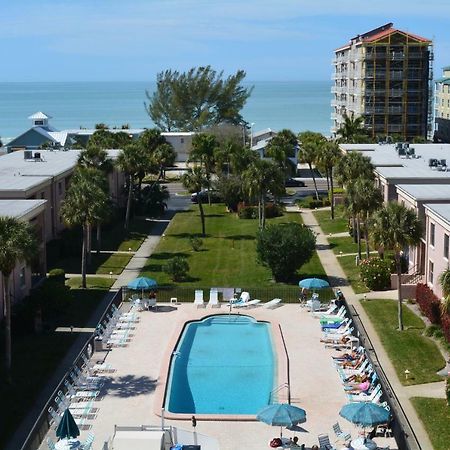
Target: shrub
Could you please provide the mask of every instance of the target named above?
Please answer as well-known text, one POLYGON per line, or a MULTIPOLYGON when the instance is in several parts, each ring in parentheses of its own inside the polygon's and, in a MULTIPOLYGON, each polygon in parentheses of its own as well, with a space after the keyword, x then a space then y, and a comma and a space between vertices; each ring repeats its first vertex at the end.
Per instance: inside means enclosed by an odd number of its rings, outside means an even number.
POLYGON ((189 271, 189 265, 187 259, 183 257, 176 256, 164 267, 164 271, 171 276, 173 281, 181 281, 185 278, 189 271))
POLYGON ((425 329, 424 334, 429 337, 435 336, 434 335, 437 330, 439 330, 439 326, 435 324, 432 324, 425 329))
POLYGON ((278 205, 274 203, 267 203, 265 207, 265 214, 267 219, 282 216, 283 214, 281 206, 278 205))
POLYGON ((449 314, 445 314, 447 315, 442 316, 441 321, 442 330, 446 340, 450 343, 450 316, 449 314))
POLYGON ((56 281, 60 281, 64 282, 65 280, 65 273, 64 269, 59 268, 55 268, 51 270, 50 270, 48 274, 48 278, 56 281))
POLYGON ((446 384, 446 392, 447 406, 450 406, 450 377, 447 377, 446 384))
POLYGON ((373 257, 371 258, 362 260, 359 267, 361 279, 367 287, 371 290, 384 290, 390 286, 390 264, 389 262, 378 257, 373 257))
POLYGON ((276 281, 287 281, 293 278, 297 269, 310 260, 315 249, 316 238, 311 230, 303 225, 296 223, 288 223, 284 224, 273 224, 258 232, 257 237, 257 250, 258 260, 264 265, 269 267, 276 281))
POLYGON ((257 216, 257 208, 252 206, 240 206, 238 209, 238 217, 241 219, 255 219, 257 216))
POLYGON ((441 324, 441 303, 438 297, 434 295, 432 291, 426 284, 418 283, 416 289, 416 299, 423 314, 429 319, 431 323, 436 324, 441 324))
POLYGON ((196 237, 191 237, 190 239, 190 243, 193 250, 194 251, 196 252, 200 250, 203 245, 203 241, 200 238, 196 237))
POLYGON ((323 206, 323 201, 321 200, 311 200, 308 205, 309 208, 312 209, 318 208, 323 206))

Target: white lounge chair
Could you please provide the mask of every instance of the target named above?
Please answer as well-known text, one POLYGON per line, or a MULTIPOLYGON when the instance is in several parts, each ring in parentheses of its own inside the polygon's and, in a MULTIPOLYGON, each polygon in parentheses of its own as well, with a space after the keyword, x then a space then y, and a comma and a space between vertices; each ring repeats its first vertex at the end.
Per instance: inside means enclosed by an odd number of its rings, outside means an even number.
POLYGON ((203 297, 203 290, 195 290, 195 294, 194 305, 198 306, 196 308, 205 307, 205 305, 203 297))
POLYGON ((249 301, 250 300, 250 296, 249 292, 245 291, 243 291, 238 299, 231 299, 230 302, 233 306, 236 305, 245 303, 249 301))
POLYGON ((278 298, 274 298, 274 299, 268 302, 264 303, 263 308, 270 309, 277 308, 275 307, 279 306, 282 301, 282 299, 278 298))
POLYGON ((210 289, 210 293, 208 305, 209 306, 214 308, 215 307, 220 307, 219 301, 218 298, 218 293, 217 289, 210 289))
POLYGON ((311 311, 311 313, 313 317, 319 318, 325 315, 331 315, 336 310, 336 306, 335 304, 331 304, 326 311, 311 311))
POLYGON ((247 307, 254 306, 260 303, 262 301, 257 299, 256 299, 245 302, 240 303, 232 304, 233 308, 242 308, 247 307))

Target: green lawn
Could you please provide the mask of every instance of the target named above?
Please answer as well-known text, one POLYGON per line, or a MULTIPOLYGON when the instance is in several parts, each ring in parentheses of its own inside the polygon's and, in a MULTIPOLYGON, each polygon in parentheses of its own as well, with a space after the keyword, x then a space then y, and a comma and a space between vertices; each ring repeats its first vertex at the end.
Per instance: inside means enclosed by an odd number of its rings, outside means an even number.
POLYGON ((397 302, 393 300, 375 300, 367 301, 361 300, 361 303, 373 324, 402 384, 407 385, 427 383, 437 381, 442 381, 442 378, 435 373, 444 366, 445 362, 437 346, 433 341, 422 334, 425 328, 424 321, 403 304, 403 313, 405 330, 401 332, 397 330, 398 325, 397 316, 397 302), (406 381, 404 373, 407 368, 411 374, 406 381))
POLYGON ((346 215, 342 206, 337 206, 335 209, 335 219, 331 221, 330 214, 331 214, 330 210, 322 210, 314 211, 313 213, 320 226, 322 230, 325 234, 347 232, 348 230, 348 219, 346 215))
MULTIPOLYGON (((338 255, 342 253, 343 254, 356 253, 358 252, 358 245, 354 242, 352 236, 346 237, 328 237, 327 239, 333 252, 338 255)), ((361 244, 362 252, 366 251, 365 250, 365 240, 362 240, 361 244)))
POLYGON ((41 334, 35 334, 18 330, 17 318, 13 325, 12 352, 13 356, 12 371, 12 384, 6 383, 6 375, 1 364, 0 369, 0 397, 4 405, 8 405, 8 414, 4 415, 0 429, 0 448, 4 448, 8 439, 34 403, 35 399, 77 337, 78 333, 64 333, 55 331, 57 327, 66 327, 72 325, 76 327, 83 327, 106 293, 109 286, 115 280, 100 278, 89 280, 93 288, 85 290, 78 289, 80 280, 75 279, 67 280, 66 289, 63 285, 54 286, 51 282, 45 291, 47 300, 43 317, 46 324, 46 330, 41 334))
MULTIPOLYGON (((200 220, 197 207, 193 207, 190 211, 178 213, 175 217, 153 255, 149 258, 142 274, 156 279, 159 284, 172 284, 171 280, 163 271, 163 266, 175 255, 187 257, 190 266, 189 279, 182 283, 183 286, 200 286, 204 287, 221 286, 254 286, 267 287, 274 286, 270 271, 256 262, 255 237, 257 229, 257 220, 250 220, 238 219, 235 214, 227 213, 223 205, 205 205, 207 238, 202 238, 204 244, 200 252, 193 252, 189 242, 190 236, 197 236, 200 231, 200 220)), ((311 275, 325 277, 327 276, 316 254, 310 262, 299 270, 298 279, 311 275)), ((281 217, 267 220, 268 223, 280 223, 290 221, 302 222, 300 213, 288 213, 281 217)))
MULTIPOLYGON (((101 289, 108 290, 114 284, 115 280, 114 278, 92 277, 87 277, 87 289, 101 289)), ((81 289, 81 277, 74 277, 66 280, 66 286, 68 286, 72 289, 81 289)))
MULTIPOLYGON (((133 256, 130 254, 93 254, 91 263, 87 269, 87 274, 108 274, 111 272, 116 275, 120 274, 133 256)), ((79 257, 72 257, 59 259, 58 261, 52 261, 52 265, 49 265, 48 270, 55 268, 62 268, 67 273, 81 273, 81 256, 79 257)))
POLYGON ((446 405, 446 400, 442 399, 416 397, 411 399, 412 402, 431 440, 434 450, 450 450, 450 407, 446 405))
POLYGON ((359 268, 355 263, 355 256, 348 256, 338 257, 337 259, 345 273, 348 281, 351 285, 355 293, 358 294, 369 292, 369 290, 360 279, 360 275, 359 268))

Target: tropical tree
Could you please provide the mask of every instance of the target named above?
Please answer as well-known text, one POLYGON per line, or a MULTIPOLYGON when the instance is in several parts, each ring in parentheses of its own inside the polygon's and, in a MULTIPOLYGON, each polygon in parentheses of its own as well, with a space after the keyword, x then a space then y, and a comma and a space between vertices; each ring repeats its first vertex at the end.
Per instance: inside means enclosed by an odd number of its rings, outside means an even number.
POLYGON ((192 141, 192 148, 189 157, 189 162, 199 162, 203 167, 207 182, 208 194, 208 202, 211 203, 210 197, 211 183, 211 179, 215 166, 215 161, 214 157, 219 144, 213 134, 200 133, 195 135, 192 141))
POLYGON ((298 141, 296 135, 290 130, 284 129, 279 132, 269 141, 265 155, 271 157, 275 161, 286 176, 292 175, 295 169, 295 167, 290 158, 294 158, 296 156, 296 152, 298 145, 298 141))
POLYGON ((87 144, 87 148, 88 146, 104 149, 121 149, 133 141, 129 134, 123 131, 113 132, 107 129, 103 128, 99 128, 91 135, 87 144))
POLYGON ((450 268, 448 268, 442 272, 439 277, 439 282, 441 286, 443 293, 443 297, 441 301, 441 312, 443 316, 450 313, 450 268))
MULTIPOLYGON (((101 186, 107 196, 109 196, 109 188, 106 177, 113 169, 113 163, 105 149, 97 147, 92 144, 88 144, 87 148, 80 153, 78 159, 78 166, 86 168, 92 168, 97 170, 104 174, 104 177, 99 177, 99 186, 101 186)), ((96 245, 97 255, 101 249, 101 225, 110 218, 110 208, 105 208, 99 218, 99 220, 96 224, 96 245)), ((89 264, 91 259, 91 232, 89 229, 88 236, 88 258, 89 264)))
POLYGON ((122 150, 117 159, 117 166, 127 175, 127 183, 128 193, 126 210, 124 228, 128 230, 132 204, 134 183, 137 177, 139 178, 139 190, 138 194, 140 195, 140 186, 145 173, 149 166, 149 160, 148 156, 139 143, 131 143, 122 150))
POLYGON ((5 317, 5 323, 4 327, 5 333, 5 364, 9 379, 12 359, 11 342, 11 301, 9 285, 11 275, 14 269, 19 262, 31 263, 38 253, 38 243, 33 229, 30 224, 11 217, 0 217, 0 271, 2 275, 3 293, 5 317))
POLYGON ((153 122, 163 131, 200 131, 215 125, 223 123, 232 124, 243 124, 243 119, 240 113, 253 89, 244 87, 241 84, 245 77, 245 72, 241 70, 225 78, 222 72, 217 72, 209 66, 192 68, 186 72, 168 70, 158 73, 156 91, 151 94, 147 91, 146 95, 149 103, 145 105, 148 113, 153 122))
POLYGON ((337 137, 340 142, 345 143, 363 143, 368 141, 369 137, 366 130, 364 126, 364 120, 363 116, 354 117, 354 114, 348 115, 345 113, 343 117, 344 121, 336 132, 337 137))
POLYGON ((153 151, 152 158, 154 162, 159 169, 158 177, 157 181, 158 183, 161 179, 165 180, 165 170, 166 168, 174 165, 176 157, 176 153, 172 145, 166 142, 166 143, 161 144, 153 151))
POLYGON ((346 187, 358 178, 362 178, 374 180, 374 167, 369 157, 361 154, 362 153, 356 151, 347 153, 340 158, 337 163, 335 173, 335 177, 340 184, 346 187))
POLYGON ((377 211, 372 222, 371 229, 371 233, 374 244, 384 250, 392 250, 394 255, 398 280, 398 316, 399 330, 403 330, 402 299, 401 266, 401 259, 403 250, 408 247, 418 245, 422 235, 422 225, 414 211, 396 202, 390 202, 381 209, 377 211))
POLYGON ((284 176, 282 172, 275 163, 265 160, 257 159, 242 173, 244 190, 250 198, 258 200, 258 220, 260 229, 265 228, 265 209, 266 195, 270 192, 275 196, 280 195, 284 190, 284 176))
POLYGON ((205 219, 204 210, 203 208, 201 191, 206 185, 208 181, 204 169, 200 166, 196 166, 190 170, 182 176, 182 182, 185 188, 192 192, 197 192, 197 201, 199 208, 200 216, 201 220, 202 236, 206 236, 205 219))
POLYGON ((99 221, 103 217, 104 209, 109 208, 109 201, 104 189, 101 184, 100 180, 105 176, 96 169, 90 168, 78 168, 73 175, 66 197, 61 206, 61 214, 68 226, 82 226, 82 254, 81 265, 82 287, 86 289, 86 278, 88 258, 87 259, 88 247, 88 234, 91 226, 99 221))
POLYGON ((323 146, 322 151, 318 154, 317 161, 325 171, 327 178, 329 182, 329 188, 331 208, 331 218, 333 221, 335 216, 334 211, 334 179, 333 174, 334 168, 342 156, 342 154, 337 143, 333 141, 327 141, 323 146))
POLYGON ((319 195, 316 182, 315 175, 314 171, 312 166, 315 165, 327 142, 326 138, 320 133, 312 132, 310 131, 306 131, 299 134, 298 139, 300 143, 300 149, 299 158, 301 162, 308 164, 313 180, 315 191, 316 199, 319 200, 319 195))

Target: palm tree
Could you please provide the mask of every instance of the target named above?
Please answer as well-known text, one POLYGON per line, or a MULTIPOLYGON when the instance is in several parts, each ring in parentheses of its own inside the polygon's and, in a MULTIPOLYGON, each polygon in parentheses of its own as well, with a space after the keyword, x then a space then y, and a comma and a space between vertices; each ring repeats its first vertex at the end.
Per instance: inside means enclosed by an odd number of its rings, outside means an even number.
POLYGON ((165 170, 166 168, 174 165, 176 157, 176 153, 174 150, 172 145, 166 142, 166 143, 161 144, 153 151, 152 157, 157 167, 159 167, 159 172, 157 181, 155 183, 159 182, 161 178, 165 180, 165 170))
POLYGON ((410 246, 416 246, 420 241, 422 234, 422 225, 414 211, 396 202, 390 202, 377 212, 372 223, 371 232, 372 238, 375 245, 386 250, 393 250, 396 264, 396 271, 398 279, 398 314, 399 330, 403 330, 402 301, 401 266, 401 256, 404 249, 410 246))
MULTIPOLYGON (((104 174, 104 177, 98 177, 99 184, 104 189, 105 194, 109 196, 109 188, 106 177, 113 171, 113 164, 111 159, 110 159, 106 150, 89 143, 86 149, 85 149, 79 154, 78 161, 78 166, 86 168, 92 168, 97 170, 104 174)), ((99 220, 96 224, 96 245, 97 255, 101 250, 101 226, 110 216, 110 208, 105 208, 99 220)), ((88 262, 90 265, 91 259, 91 232, 89 229, 88 236, 88 262)))
POLYGON ((327 179, 329 182, 330 199, 331 207, 331 219, 334 220, 334 181, 333 174, 334 168, 338 162, 342 157, 341 152, 337 143, 332 141, 330 141, 325 143, 320 154, 318 156, 318 162, 324 169, 326 173, 327 179))
POLYGON ((9 286, 10 276, 18 262, 22 262, 31 263, 38 253, 38 243, 33 228, 29 224, 10 217, 0 217, 0 271, 2 275, 3 293, 5 312, 5 366, 9 375, 12 360, 11 343, 11 302, 9 286))
POLYGON ((317 163, 319 156, 322 152, 327 141, 325 137, 321 133, 317 133, 309 131, 306 131, 299 134, 298 138, 300 143, 300 150, 299 157, 300 161, 308 164, 312 177, 314 185, 315 191, 316 199, 319 200, 319 195, 315 178, 314 169, 313 171, 312 165, 317 163))
POLYGON ((343 116, 344 121, 337 131, 336 134, 340 142, 347 143, 359 143, 365 140, 367 143, 368 138, 367 131, 364 126, 364 120, 363 116, 355 117, 353 113, 350 116, 345 113, 343 116))
POLYGON ((439 277, 439 282, 441 286, 443 293, 443 297, 441 301, 441 313, 443 316, 450 313, 450 268, 448 268, 442 272, 439 277))
POLYGON ((275 163, 266 160, 256 159, 243 173, 243 186, 250 198, 256 198, 258 202, 258 220, 260 229, 265 228, 265 200, 269 191, 274 195, 279 195, 284 189, 284 175, 280 169, 275 163))
POLYGON ((87 255, 88 247, 87 245, 89 228, 95 223, 99 221, 103 214, 103 210, 108 208, 108 198, 99 182, 100 177, 104 176, 97 169, 87 168, 78 168, 73 177, 65 199, 62 204, 61 209, 61 214, 65 221, 70 226, 82 225, 82 256, 81 265, 82 287, 86 289, 87 255))
POLYGON ((135 178, 141 173, 143 172, 146 165, 145 158, 142 153, 142 147, 137 143, 133 143, 128 145, 122 150, 117 159, 117 165, 127 176, 128 194, 124 226, 125 230, 128 230, 131 211, 133 192, 135 178))
POLYGON ((205 219, 203 207, 201 191, 208 182, 204 169, 200 166, 196 166, 190 170, 182 176, 182 183, 189 191, 197 193, 197 201, 199 208, 202 230, 202 236, 206 236, 205 219))
POLYGON ((215 136, 211 134, 200 133, 195 135, 192 141, 192 148, 189 157, 189 162, 200 162, 203 167, 207 181, 208 193, 208 201, 211 205, 210 193, 211 187, 211 176, 215 167, 215 161, 214 156, 219 145, 219 144, 215 136))
POLYGON ((269 141, 266 152, 266 156, 272 157, 286 176, 291 175, 293 165, 290 159, 295 157, 298 144, 297 136, 290 130, 284 129, 279 132, 269 141))

